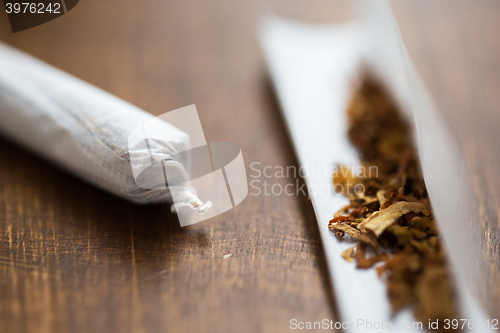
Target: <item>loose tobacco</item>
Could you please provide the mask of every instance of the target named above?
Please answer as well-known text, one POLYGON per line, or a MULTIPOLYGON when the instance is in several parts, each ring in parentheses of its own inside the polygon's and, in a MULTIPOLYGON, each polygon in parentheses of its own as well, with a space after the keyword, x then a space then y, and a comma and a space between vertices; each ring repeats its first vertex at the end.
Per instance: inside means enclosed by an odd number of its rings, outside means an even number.
POLYGON ((340 167, 333 177, 334 185, 351 186, 347 191, 350 203, 335 214, 329 225, 330 230, 340 239, 347 235, 357 240, 357 244, 342 253, 342 257, 348 261, 354 261, 358 269, 368 269, 377 264, 376 269, 379 276, 386 284, 389 301, 394 314, 406 307, 412 308, 415 317, 423 322, 458 318, 456 297, 445 252, 430 206, 427 192, 416 153, 412 143, 408 124, 402 118, 396 105, 385 90, 373 80, 368 78, 361 85, 350 101, 347 111, 349 140, 358 149, 363 166, 377 167, 377 174, 360 177, 354 174, 351 169, 340 167), (364 189, 362 193, 353 189, 360 183, 364 189))

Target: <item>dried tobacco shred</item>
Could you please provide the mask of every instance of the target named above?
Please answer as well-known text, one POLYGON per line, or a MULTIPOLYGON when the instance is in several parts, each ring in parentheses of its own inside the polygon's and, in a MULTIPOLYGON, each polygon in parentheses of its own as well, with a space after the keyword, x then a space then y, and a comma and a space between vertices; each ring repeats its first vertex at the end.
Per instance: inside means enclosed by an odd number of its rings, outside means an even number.
POLYGON ((450 271, 437 226, 434 221, 419 163, 412 142, 408 125, 402 118, 396 105, 386 91, 372 79, 366 78, 348 106, 348 136, 352 144, 358 149, 363 165, 367 168, 375 166, 378 172, 360 177, 347 168, 334 174, 334 184, 343 186, 351 202, 348 206, 341 209, 329 223, 329 227, 339 239, 347 234, 358 241, 358 244, 342 253, 342 257, 348 261, 356 261, 356 268, 367 269, 381 262, 376 268, 378 274, 385 282, 390 303, 394 314, 406 307, 412 308, 416 318, 423 322, 458 318, 456 297, 450 271), (362 184, 364 192, 354 192, 357 184, 362 184), (370 257, 367 250, 369 246, 373 253, 370 257), (379 254, 379 247, 387 250, 379 254))

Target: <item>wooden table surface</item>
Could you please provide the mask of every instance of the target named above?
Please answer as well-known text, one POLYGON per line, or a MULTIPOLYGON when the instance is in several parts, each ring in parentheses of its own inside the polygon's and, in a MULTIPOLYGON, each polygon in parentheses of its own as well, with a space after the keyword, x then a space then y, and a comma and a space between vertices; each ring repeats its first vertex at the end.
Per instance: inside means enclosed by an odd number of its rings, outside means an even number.
MULTIPOLYGON (((166 205, 136 206, 103 192, 56 168, 4 139, 0 139, 0 332, 288 332, 291 318, 303 321, 335 320, 335 299, 330 286, 314 214, 309 201, 303 196, 250 196, 236 208, 208 221, 181 229, 166 205)), ((262 56, 255 36, 259 21, 272 8, 280 14, 316 22, 326 22, 343 17, 343 9, 337 2, 317 0, 244 1, 240 0, 182 1, 83 0, 71 12, 49 23, 12 35, 5 15, 0 15, 0 39, 116 95, 154 114, 159 114, 190 104, 196 103, 208 141, 232 141, 242 148, 247 169, 252 162, 273 166, 297 165, 292 149, 267 80, 262 56)), ((500 161, 499 139, 500 69, 500 3, 495 0, 469 3, 426 1, 397 1, 395 11, 412 57, 460 143, 470 167, 480 205, 479 216, 491 243, 485 258, 490 264, 483 289, 489 311, 498 315, 500 311, 500 296, 498 274, 500 178, 496 172, 500 161)), ((278 177, 272 182, 284 185, 295 180, 278 177)))

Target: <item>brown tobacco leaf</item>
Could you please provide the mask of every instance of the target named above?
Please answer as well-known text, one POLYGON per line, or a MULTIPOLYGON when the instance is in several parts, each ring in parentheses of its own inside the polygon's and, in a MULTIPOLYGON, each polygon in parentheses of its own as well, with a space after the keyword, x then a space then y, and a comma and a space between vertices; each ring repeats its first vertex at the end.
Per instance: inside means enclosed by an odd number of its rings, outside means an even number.
POLYGON ((381 261, 389 260, 389 256, 385 253, 384 253, 366 258, 366 250, 367 248, 365 243, 358 243, 356 246, 356 251, 354 256, 356 259, 356 268, 366 269, 370 268, 375 264, 381 261))
POLYGON ((341 254, 344 259, 349 262, 352 262, 355 256, 355 250, 356 246, 353 246, 342 252, 341 254))
POLYGON ((370 245, 376 254, 378 254, 378 241, 376 236, 371 232, 362 232, 358 239, 362 242, 370 245))
POLYGON ((338 165, 333 174, 332 178, 334 186, 334 190, 337 193, 344 193, 346 190, 349 194, 357 183, 357 179, 352 173, 351 169, 347 166, 342 166, 338 165))
POLYGON ((381 253, 381 254, 367 258, 359 260, 357 260, 356 264, 356 268, 367 269, 373 267, 373 265, 379 262, 388 260, 389 256, 385 253, 381 253))
POLYGON ((397 245, 402 246, 412 241, 413 237, 413 233, 412 232, 408 227, 404 227, 397 225, 392 225, 386 229, 388 233, 390 233, 395 236, 395 237, 397 241, 397 245))
POLYGON ((358 240, 361 235, 361 231, 348 225, 349 224, 341 223, 336 223, 338 224, 333 224, 329 225, 329 228, 333 230, 345 233, 354 238, 358 240))
POLYGON ((339 216, 329 221, 329 224, 333 224, 348 221, 352 221, 356 220, 347 216, 339 216))
POLYGON ((384 190, 380 190, 376 192, 376 196, 379 202, 379 205, 382 207, 387 199, 385 195, 386 193, 386 191, 384 190))
POLYGON ((389 300, 394 313, 415 302, 414 297, 414 280, 418 272, 422 269, 421 262, 418 256, 401 253, 393 256, 388 260, 384 266, 378 267, 377 273, 385 279, 388 290, 389 300))
POLYGON ((433 321, 437 320, 442 321, 446 319, 457 319, 456 315, 457 311, 455 303, 451 302, 447 302, 447 300, 454 297, 454 291, 450 283, 450 274, 445 266, 441 265, 429 265, 423 272, 416 284, 415 291, 416 302, 417 306, 415 312, 417 318, 423 320, 429 319, 433 321))
POLYGON ((366 249, 367 247, 365 243, 359 243, 356 245, 356 249, 355 256, 356 262, 359 262, 365 260, 366 256, 366 249))
POLYGON ((458 318, 454 288, 444 249, 439 234, 439 230, 434 220, 417 156, 410 137, 409 127, 401 116, 394 102, 381 86, 370 79, 365 79, 360 88, 354 95, 347 109, 348 127, 348 135, 351 142, 359 150, 362 166, 376 167, 376 175, 354 176, 349 168, 340 167, 333 179, 334 185, 339 184, 350 190, 357 184, 363 185, 365 192, 346 195, 351 202, 336 213, 328 226, 341 239, 346 233, 358 241, 357 245, 342 252, 342 257, 348 261, 355 261, 358 269, 367 269, 379 263, 376 269, 379 276, 385 283, 391 308, 394 314, 406 307, 411 307, 414 311, 416 318, 421 321, 451 319, 458 318), (367 256, 368 244, 374 251, 376 255, 367 256), (378 254, 378 246, 391 251, 378 254))
POLYGON ((422 213, 426 207, 422 204, 417 202, 409 202, 401 201, 391 205, 387 208, 376 212, 372 214, 362 223, 357 228, 361 230, 364 228, 373 232, 376 236, 380 236, 385 229, 394 223, 400 218, 404 215, 410 213, 422 213))
POLYGON ((398 194, 395 192, 391 192, 384 202, 381 206, 380 208, 381 210, 385 209, 397 201, 398 197, 398 194))

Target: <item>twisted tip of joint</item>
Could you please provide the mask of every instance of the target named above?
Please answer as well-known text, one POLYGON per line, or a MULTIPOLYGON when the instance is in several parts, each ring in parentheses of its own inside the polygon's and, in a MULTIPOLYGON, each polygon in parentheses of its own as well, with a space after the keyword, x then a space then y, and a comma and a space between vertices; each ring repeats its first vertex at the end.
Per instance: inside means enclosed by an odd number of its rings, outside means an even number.
MULTIPOLYGON (((186 206, 194 210, 195 210, 201 215, 206 213, 212 208, 213 204, 210 200, 204 203, 200 200, 196 200, 194 201, 179 203, 177 205, 181 207, 185 207, 186 206)), ((176 213, 175 204, 173 204, 172 203, 171 208, 172 213, 176 213)))

